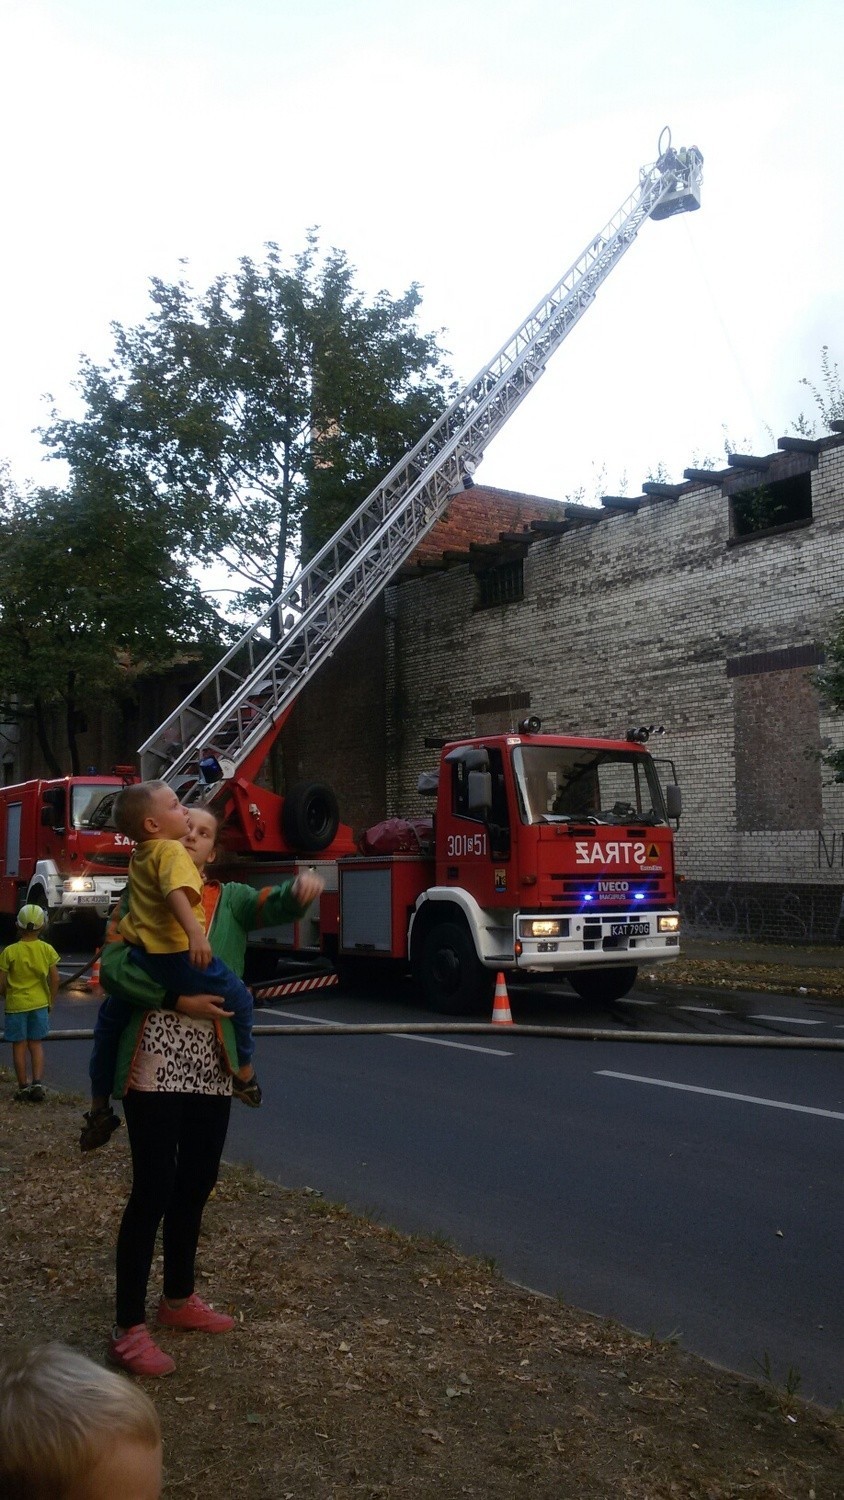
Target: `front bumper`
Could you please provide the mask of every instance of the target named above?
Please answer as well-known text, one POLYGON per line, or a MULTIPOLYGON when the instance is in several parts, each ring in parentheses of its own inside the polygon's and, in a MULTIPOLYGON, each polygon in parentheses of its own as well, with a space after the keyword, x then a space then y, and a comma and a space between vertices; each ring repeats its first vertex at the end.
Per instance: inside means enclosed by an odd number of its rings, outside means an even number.
POLYGON ((90 911, 105 918, 120 899, 126 886, 126 877, 118 877, 107 882, 98 881, 96 889, 75 891, 62 888, 56 893, 56 901, 57 909, 68 914, 79 911, 90 911))
POLYGON ((514 919, 514 959, 517 968, 547 972, 586 967, 668 962, 678 958, 680 950, 679 914, 673 909, 668 911, 604 912, 566 916, 546 913, 518 913, 514 919), (547 928, 548 923, 560 925, 556 935, 547 931, 532 936, 530 929, 534 922, 547 928), (659 924, 668 918, 677 923, 674 931, 659 931, 659 924))

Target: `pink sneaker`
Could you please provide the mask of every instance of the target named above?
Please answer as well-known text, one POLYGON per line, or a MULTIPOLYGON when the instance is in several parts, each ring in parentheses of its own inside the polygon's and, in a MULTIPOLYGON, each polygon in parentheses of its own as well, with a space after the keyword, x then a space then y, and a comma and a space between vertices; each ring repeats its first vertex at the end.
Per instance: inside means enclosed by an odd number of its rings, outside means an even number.
POLYGON ((107 1353, 110 1361, 135 1375, 149 1377, 160 1377, 173 1372, 176 1368, 175 1363, 151 1338, 146 1323, 131 1326, 117 1338, 112 1334, 107 1353))
POLYGON ((213 1333, 223 1333, 231 1330, 235 1325, 235 1319, 228 1315, 216 1312, 194 1292, 180 1308, 171 1308, 163 1297, 158 1307, 157 1322, 161 1325, 175 1329, 213 1333))

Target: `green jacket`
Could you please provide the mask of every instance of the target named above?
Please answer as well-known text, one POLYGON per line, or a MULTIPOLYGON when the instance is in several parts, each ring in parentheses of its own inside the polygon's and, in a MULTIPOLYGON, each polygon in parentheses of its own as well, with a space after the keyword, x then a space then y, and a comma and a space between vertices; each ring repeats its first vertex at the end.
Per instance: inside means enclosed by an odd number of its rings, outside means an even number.
MULTIPOLYGON (((235 883, 206 882, 203 893, 207 932, 214 954, 238 975, 243 973, 248 934, 258 927, 280 925, 300 918, 308 908, 296 901, 291 892, 293 881, 258 891, 251 886, 235 883)), ((128 947, 116 934, 118 924, 128 907, 127 890, 111 918, 101 957, 101 984, 105 990, 130 1003, 136 1010, 120 1037, 113 1094, 120 1098, 126 1091, 128 1074, 141 1036, 145 1014, 148 1010, 165 1007, 167 995, 129 956, 128 947)), ((238 1068, 234 1029, 229 1018, 215 1023, 231 1072, 238 1068)))

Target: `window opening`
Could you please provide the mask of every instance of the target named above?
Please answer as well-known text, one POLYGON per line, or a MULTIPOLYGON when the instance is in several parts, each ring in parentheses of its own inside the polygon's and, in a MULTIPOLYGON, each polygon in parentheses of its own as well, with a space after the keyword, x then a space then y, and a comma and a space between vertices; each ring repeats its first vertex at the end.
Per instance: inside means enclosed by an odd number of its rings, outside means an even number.
POLYGON ((733 494, 731 498, 732 535, 735 540, 795 523, 812 521, 811 474, 803 473, 792 477, 759 485, 733 494))
POLYGON ((517 558, 477 572, 478 587, 477 608, 488 608, 521 601, 524 597, 524 578, 523 559, 517 558))

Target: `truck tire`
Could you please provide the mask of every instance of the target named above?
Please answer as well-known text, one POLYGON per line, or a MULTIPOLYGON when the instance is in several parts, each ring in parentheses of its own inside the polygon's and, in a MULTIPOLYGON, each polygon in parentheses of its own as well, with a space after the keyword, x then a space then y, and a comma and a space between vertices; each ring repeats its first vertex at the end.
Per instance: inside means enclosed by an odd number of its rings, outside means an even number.
POLYGON ((339 812, 337 799, 332 789, 327 784, 302 782, 296 784, 284 795, 281 818, 283 835, 294 852, 320 852, 329 846, 335 838, 339 824, 339 812))
POLYGON ((418 983, 424 1003, 436 1013, 448 1015, 474 1014, 491 1002, 494 976, 479 963, 469 930, 458 922, 444 921, 434 925, 423 935, 418 970, 418 983))
POLYGON ((611 1003, 620 999, 627 995, 635 983, 637 975, 636 965, 609 969, 586 970, 575 973, 571 972, 566 975, 571 986, 579 997, 588 1003, 611 1003))

